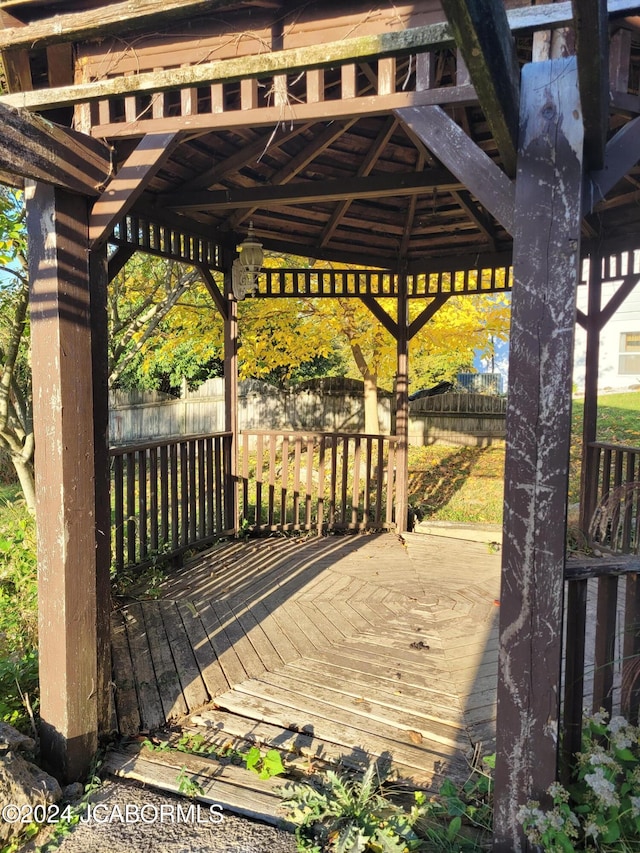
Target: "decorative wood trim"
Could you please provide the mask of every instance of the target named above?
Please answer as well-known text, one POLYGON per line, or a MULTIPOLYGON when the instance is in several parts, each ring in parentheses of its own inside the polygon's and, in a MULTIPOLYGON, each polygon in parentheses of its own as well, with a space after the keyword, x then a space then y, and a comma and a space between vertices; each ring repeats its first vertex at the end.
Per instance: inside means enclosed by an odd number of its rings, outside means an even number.
POLYGON ((503 0, 442 0, 443 7, 486 117, 507 174, 513 176, 515 172, 518 127, 519 73, 514 41, 509 26, 503 0))
POLYGON ((407 332, 407 339, 410 341, 426 324, 448 300, 454 294, 440 294, 434 298, 430 304, 426 306, 419 316, 417 317, 409 324, 407 332))
POLYGON ((396 110, 396 115, 445 166, 459 178, 461 182, 505 228, 511 235, 513 227, 514 186, 507 176, 467 135, 439 106, 417 108, 413 107, 396 110))
POLYGON ((309 123, 358 118, 364 116, 386 115, 393 110, 408 106, 442 104, 470 105, 477 102, 475 91, 471 86, 458 87, 446 86, 422 92, 400 92, 390 95, 369 95, 341 100, 329 100, 319 103, 311 102, 290 104, 286 107, 266 106, 251 110, 234 110, 199 114, 194 116, 176 116, 161 118, 149 117, 146 112, 132 122, 123 121, 96 125, 92 127, 91 133, 98 138, 136 137, 151 132, 181 131, 190 132, 206 132, 220 129, 274 127, 283 124, 290 125, 298 122, 309 123))
POLYGON ((220 290, 217 283, 210 270, 205 266, 199 264, 198 268, 204 280, 204 282, 221 315, 224 320, 228 319, 228 304, 220 290))

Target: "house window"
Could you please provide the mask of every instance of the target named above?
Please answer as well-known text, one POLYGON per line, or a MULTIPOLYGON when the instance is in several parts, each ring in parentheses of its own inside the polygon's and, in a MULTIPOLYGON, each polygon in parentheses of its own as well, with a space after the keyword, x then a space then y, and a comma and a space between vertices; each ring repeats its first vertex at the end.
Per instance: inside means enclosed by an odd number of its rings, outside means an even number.
POLYGON ((620 338, 619 369, 619 374, 627 374, 640 375, 640 332, 631 332, 627 333, 621 333, 620 338))

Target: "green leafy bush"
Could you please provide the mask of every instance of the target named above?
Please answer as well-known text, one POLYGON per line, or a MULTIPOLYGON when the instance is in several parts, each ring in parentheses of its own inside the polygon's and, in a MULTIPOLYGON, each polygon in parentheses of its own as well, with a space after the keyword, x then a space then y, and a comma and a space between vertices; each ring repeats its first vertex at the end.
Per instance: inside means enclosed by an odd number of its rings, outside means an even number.
POLYGON ((30 725, 28 713, 29 705, 33 710, 37 705, 38 671, 37 656, 37 575, 34 520, 22 500, 4 504, 0 511, 0 719, 26 731, 30 725))
POLYGON ((553 803, 551 807, 542 809, 539 802, 531 801, 519 810, 519 819, 529 840, 550 853, 569 853, 573 851, 605 851, 609 853, 627 853, 640 850, 640 728, 630 725, 622 716, 613 716, 610 720, 605 712, 601 711, 586 719, 583 734, 582 751, 577 754, 577 770, 575 782, 567 788, 555 782, 547 791, 553 803))

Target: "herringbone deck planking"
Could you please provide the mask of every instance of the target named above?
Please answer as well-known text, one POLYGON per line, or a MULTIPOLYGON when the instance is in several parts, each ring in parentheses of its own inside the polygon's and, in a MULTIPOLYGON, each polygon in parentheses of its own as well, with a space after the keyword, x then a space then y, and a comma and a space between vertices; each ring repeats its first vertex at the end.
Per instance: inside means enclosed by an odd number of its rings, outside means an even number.
POLYGON ((131 603, 114 614, 113 656, 118 719, 122 733, 153 729, 170 719, 185 720, 185 714, 232 737, 251 737, 261 726, 269 743, 308 737, 307 753, 333 760, 342 754, 361 764, 363 755, 391 755, 396 777, 430 787, 441 774, 463 778, 468 771, 467 757, 479 740, 487 751, 493 748, 497 667, 497 607, 500 561, 484 544, 413 534, 403 541, 391 534, 305 539, 272 539, 221 544, 199 557, 163 585, 161 600, 131 603))

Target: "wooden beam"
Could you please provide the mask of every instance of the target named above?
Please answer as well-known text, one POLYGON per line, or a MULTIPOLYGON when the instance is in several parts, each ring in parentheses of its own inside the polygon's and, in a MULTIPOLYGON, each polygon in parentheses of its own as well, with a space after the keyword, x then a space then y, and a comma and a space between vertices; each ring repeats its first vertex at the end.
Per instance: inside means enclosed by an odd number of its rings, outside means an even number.
POLYGON ((0 170, 19 176, 58 186, 70 191, 90 196, 98 196, 111 173, 110 152, 106 145, 92 138, 54 124, 40 116, 22 110, 0 105, 0 126, 2 134, 2 144, 0 148, 0 170))
POLYGON ((518 815, 519 806, 531 799, 548 804, 547 787, 556 780, 559 725, 566 517, 567 471, 571 426, 571 388, 576 296, 579 274, 583 133, 575 56, 566 59, 528 64, 523 68, 518 165, 515 206, 509 384, 500 628, 494 828, 494 850, 503 853, 528 849, 518 815))
MULTIPOLYGON (((452 39, 447 24, 439 23, 420 27, 341 40, 336 42, 320 43, 301 48, 293 48, 207 62, 185 67, 148 72, 52 89, 40 93, 24 92, 3 96, 0 102, 16 106, 34 108, 51 108, 55 106, 67 106, 80 102, 89 102, 115 96, 146 92, 156 92, 179 88, 187 88, 219 82, 233 82, 270 76, 280 73, 295 73, 357 60, 378 59, 387 56, 408 54, 434 46, 451 45, 452 39)), ((8 31, 0 31, 0 50, 8 31)), ((23 34, 28 28, 15 31, 23 34)))
POLYGON ((128 31, 150 27, 155 30, 175 18, 191 17, 230 5, 229 0, 148 0, 126 0, 126 2, 113 3, 85 11, 55 14, 22 27, 6 27, 0 33, 0 50, 11 47, 41 48, 60 41, 79 41, 103 36, 113 33, 119 36, 128 31))
POLYGON ((375 298, 366 295, 360 297, 361 301, 371 312, 386 330, 391 334, 394 339, 398 340, 398 324, 380 305, 375 298))
POLYGON ((418 333, 435 314, 454 294, 443 294, 435 297, 413 321, 408 326, 407 336, 409 341, 418 333))
POLYGON ((213 275, 207 267, 199 266, 198 269, 203 278, 205 284, 224 321, 228 318, 229 306, 225 296, 221 293, 213 275))
POLYGON ((591 169, 602 169, 604 165, 605 148, 609 124, 609 32, 606 0, 573 0, 581 102, 585 131, 584 150, 586 166, 591 169))
MULTIPOLYGON (((394 132, 398 121, 394 118, 389 118, 384 124, 357 171, 357 177, 364 177, 370 174, 394 132)), ((321 247, 327 245, 345 214, 353 202, 350 198, 339 204, 332 214, 318 243, 321 247)))
POLYGON ((593 171, 585 175, 583 194, 583 215, 587 215, 608 193, 640 160, 640 117, 630 120, 607 144, 605 151, 605 161, 602 169, 593 171))
POLYGON ((507 176, 467 135, 439 106, 427 107, 409 107, 395 111, 398 117, 420 140, 461 182, 504 227, 511 235, 513 226, 514 186, 507 176))
MULTIPOLYGON (((346 122, 331 122, 324 130, 314 137, 312 142, 302 148, 300 152, 270 177, 269 184, 280 185, 286 184, 307 167, 313 160, 327 149, 349 129, 356 123, 356 119, 352 119, 346 122)), ((231 230, 236 228, 243 222, 250 218, 255 208, 251 208, 234 213, 227 221, 226 226, 231 230)))
POLYGON ((623 280, 618 288, 601 311, 599 318, 599 329, 602 329, 607 324, 622 305, 629 295, 633 292, 640 282, 640 279, 635 275, 630 275, 623 280))
POLYGON ((149 134, 144 137, 94 204, 91 214, 89 228, 89 239, 92 249, 100 242, 105 242, 110 235, 116 223, 130 211, 149 183, 171 154, 178 137, 175 132, 165 134, 149 134))
POLYGON ((509 26, 503 0, 442 0, 443 7, 470 76, 498 149, 504 168, 508 175, 513 176, 515 172, 518 127, 519 71, 514 42, 509 26))
POLYGON ((452 196, 474 223, 478 229, 486 238, 492 252, 496 252, 496 235, 494 225, 492 221, 482 210, 474 200, 468 191, 464 190, 457 192, 452 192, 452 196))
POLYGON ((187 133, 202 133, 239 128, 253 128, 268 127, 272 129, 283 122, 316 123, 388 114, 394 110, 409 106, 452 104, 464 105, 475 104, 477 100, 473 86, 456 87, 445 86, 421 92, 404 91, 388 95, 369 95, 346 99, 329 100, 319 103, 299 103, 285 108, 278 106, 259 107, 254 110, 233 110, 225 112, 149 119, 145 116, 135 120, 94 125, 90 133, 99 138, 125 138, 138 137, 150 132, 183 131, 187 133))
POLYGON ((98 627, 100 609, 110 609, 109 598, 97 601, 96 568, 96 485, 89 272, 87 245, 88 212, 86 200, 46 185, 29 183, 26 190, 29 261, 34 422, 37 451, 36 480, 38 545, 41 753, 46 763, 68 782, 85 776, 98 744, 98 627))
POLYGON ((211 188, 227 174, 236 171, 243 166, 251 164, 253 160, 268 150, 280 148, 284 143, 306 131, 311 125, 305 124, 284 130, 278 125, 276 134, 271 129, 268 133, 259 135, 251 142, 244 144, 231 155, 208 169, 182 186, 182 191, 202 190, 211 188))
POLYGON ((317 201, 338 201, 343 199, 376 198, 421 194, 436 187, 440 189, 461 189, 460 182, 445 169, 432 169, 427 171, 378 175, 371 177, 359 177, 328 181, 308 181, 286 184, 282 186, 263 186, 247 188, 242 187, 214 191, 160 195, 157 200, 159 205, 185 211, 194 210, 213 210, 236 209, 242 207, 255 207, 268 208, 292 204, 311 204, 317 201))

